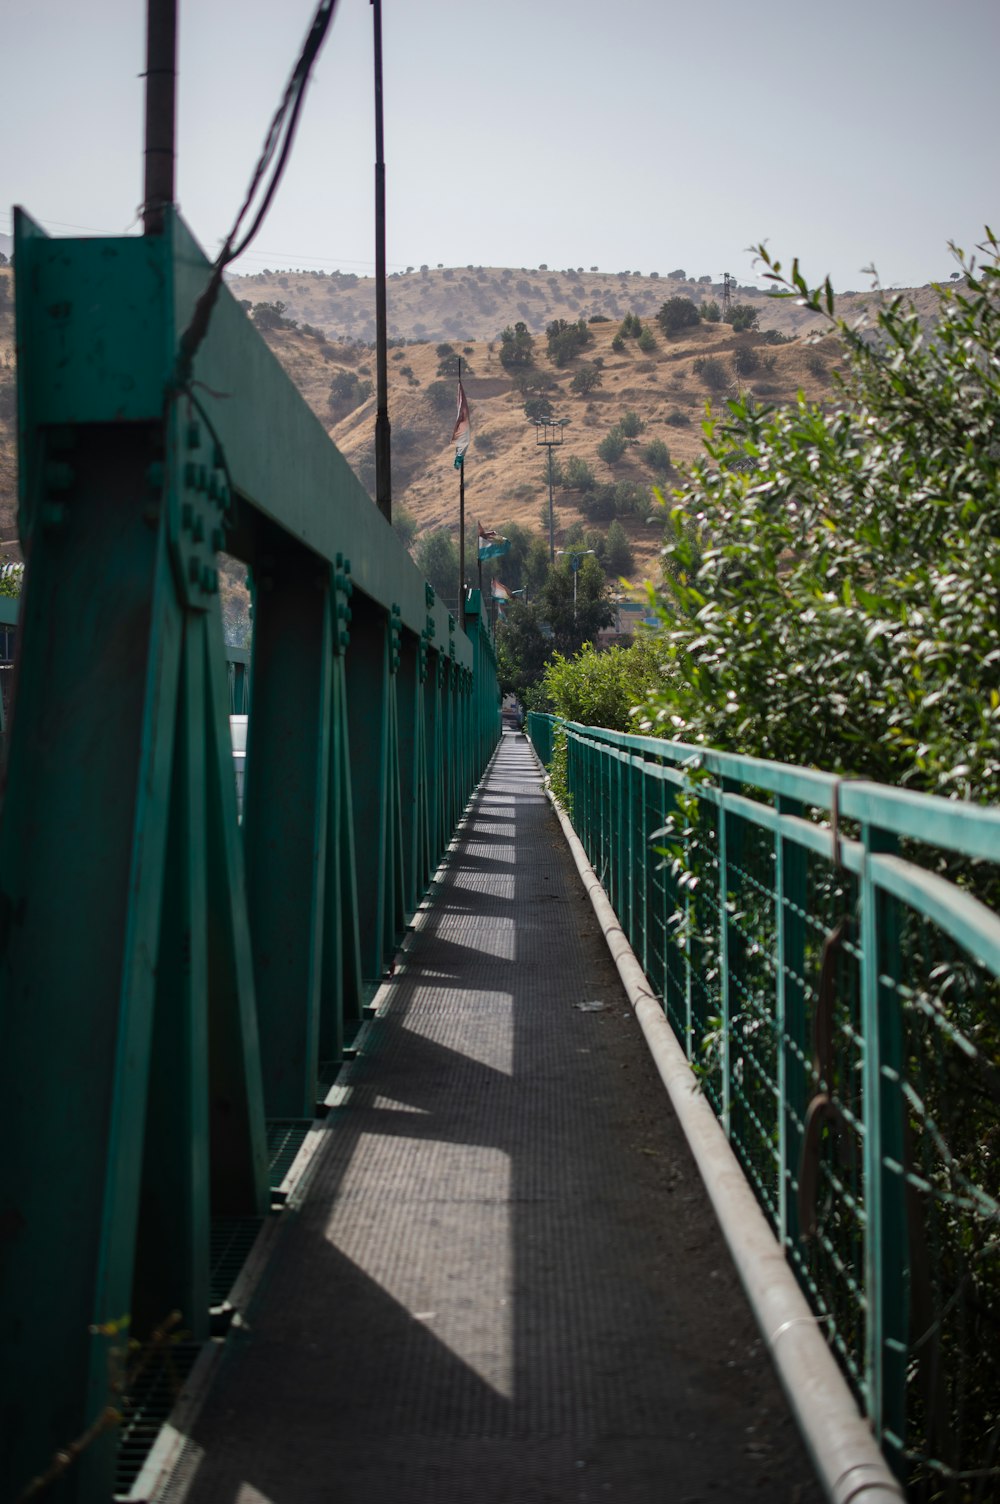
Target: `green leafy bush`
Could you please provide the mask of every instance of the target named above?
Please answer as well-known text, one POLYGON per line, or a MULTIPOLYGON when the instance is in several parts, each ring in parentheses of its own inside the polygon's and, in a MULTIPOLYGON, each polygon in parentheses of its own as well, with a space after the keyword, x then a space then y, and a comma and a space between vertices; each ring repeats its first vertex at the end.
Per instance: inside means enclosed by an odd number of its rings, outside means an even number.
POLYGON ((618 425, 626 439, 636 439, 645 429, 645 423, 634 410, 628 409, 622 416, 618 425))
POLYGON ((546 668, 543 683, 554 713, 565 719, 618 731, 635 730, 631 709, 646 702, 659 689, 668 659, 663 644, 654 633, 644 633, 629 647, 614 646, 603 652, 588 643, 572 661, 557 653, 546 668))
POLYGON ((786 283, 780 265, 759 252, 775 278, 829 322, 844 352, 843 399, 837 410, 807 402, 761 413, 749 403, 730 403, 671 511, 665 542, 667 582, 653 597, 673 671, 669 689, 648 700, 647 723, 691 741, 982 801, 1000 800, 1000 547, 1000 386, 994 364, 1000 341, 1000 252, 991 235, 978 269, 959 258, 967 281, 935 289, 935 338, 927 340, 918 311, 900 295, 877 306, 875 337, 837 316, 829 283, 810 290, 795 263, 786 283), (731 467, 732 458, 748 460, 753 468, 731 467))
POLYGON ((638 347, 642 352, 647 354, 656 349, 656 340, 650 328, 647 326, 641 330, 637 340, 638 347))

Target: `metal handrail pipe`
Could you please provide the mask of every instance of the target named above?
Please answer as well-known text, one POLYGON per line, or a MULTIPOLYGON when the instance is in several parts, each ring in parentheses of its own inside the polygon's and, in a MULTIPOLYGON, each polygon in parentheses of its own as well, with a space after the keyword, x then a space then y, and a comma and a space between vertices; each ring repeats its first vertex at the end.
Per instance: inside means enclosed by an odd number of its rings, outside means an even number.
POLYGON ((652 1057, 679 1120, 751 1306, 830 1504, 897 1504, 905 1498, 856 1403, 709 1103, 698 1088, 687 1060, 573 828, 560 806, 551 801, 652 1057))

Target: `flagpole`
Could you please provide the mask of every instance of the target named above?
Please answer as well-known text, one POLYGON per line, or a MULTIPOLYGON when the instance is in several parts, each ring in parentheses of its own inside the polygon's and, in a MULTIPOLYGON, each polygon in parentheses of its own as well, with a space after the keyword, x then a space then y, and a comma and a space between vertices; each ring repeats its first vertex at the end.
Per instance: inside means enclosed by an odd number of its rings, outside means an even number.
MULTIPOLYGON (((460 529, 459 552, 459 620, 460 628, 464 631, 466 626, 465 615, 464 581, 465 571, 465 497, 464 474, 464 452, 460 458, 459 472, 460 478, 460 529)), ((462 357, 458 356, 458 377, 461 384, 461 371, 462 357)))
POLYGON ((376 346, 377 407, 375 432, 376 505, 388 522, 392 522, 391 486, 390 429, 387 383, 387 355, 385 178, 383 119, 381 0, 371 0, 373 11, 374 48, 376 160, 375 169, 376 346))

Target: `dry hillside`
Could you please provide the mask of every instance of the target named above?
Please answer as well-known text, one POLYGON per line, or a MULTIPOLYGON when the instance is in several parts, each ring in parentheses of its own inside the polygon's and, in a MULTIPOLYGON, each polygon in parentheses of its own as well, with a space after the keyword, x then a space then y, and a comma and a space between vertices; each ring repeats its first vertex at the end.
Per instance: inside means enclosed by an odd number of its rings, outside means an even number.
MULTIPOLYGON (((560 460, 574 456, 590 465, 598 485, 617 484, 620 517, 634 545, 637 578, 654 568, 659 529, 648 522, 652 487, 669 481, 699 450, 705 403, 749 387, 764 402, 791 402, 799 389, 817 399, 828 393, 836 349, 804 338, 817 321, 793 303, 740 287, 734 296, 759 311, 760 333, 736 335, 727 325, 703 323, 679 336, 666 338, 652 320, 665 298, 681 294, 697 302, 720 296, 718 283, 620 274, 439 268, 394 275, 389 282, 390 336, 397 341, 389 360, 394 505, 411 511, 421 531, 443 526, 457 530, 457 483, 449 440, 454 415, 456 359, 463 361, 474 436, 465 467, 469 517, 496 527, 513 520, 540 531, 547 498, 543 452, 523 409, 525 398, 499 360, 499 330, 521 319, 535 336, 534 373, 558 415, 568 421, 560 460), (591 319, 592 343, 579 357, 560 368, 547 359, 544 327, 551 319, 591 319), (609 464, 598 456, 598 445, 628 411, 643 425, 618 461, 609 464), (611 347, 622 317, 635 312, 652 331, 656 345, 644 353, 632 337, 617 351, 611 347), (580 366, 598 365, 601 384, 586 395, 571 390, 580 366), (796 336, 790 344, 768 345, 764 336, 769 328, 796 336), (737 376, 733 360, 752 366, 757 367, 737 376), (654 440, 668 448, 669 468, 654 440)), ((284 315, 299 327, 266 329, 264 336, 367 486, 373 491, 374 398, 365 390, 374 380, 374 285, 371 279, 286 272, 231 279, 231 292, 249 305, 285 303, 284 315)), ((10 269, 2 269, 0 295, 0 541, 13 538, 16 465, 13 431, 13 326, 10 269)), ((606 528, 610 517, 585 517, 583 492, 556 487, 556 521, 561 535, 575 521, 606 528)), ((870 301, 870 294, 844 296, 844 309, 870 301)), ((930 308, 930 288, 913 295, 930 308)))

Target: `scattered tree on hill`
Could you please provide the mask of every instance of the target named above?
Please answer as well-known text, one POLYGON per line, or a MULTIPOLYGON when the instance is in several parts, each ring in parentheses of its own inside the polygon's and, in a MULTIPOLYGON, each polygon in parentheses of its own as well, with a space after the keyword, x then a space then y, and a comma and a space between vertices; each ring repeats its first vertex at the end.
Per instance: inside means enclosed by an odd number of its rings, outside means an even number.
POLYGON ((722 362, 714 356, 696 358, 693 363, 694 374, 700 377, 712 391, 721 392, 729 386, 729 377, 722 362))
POLYGON ((697 326, 701 318, 697 306, 690 298, 672 297, 664 302, 656 316, 656 320, 665 334, 670 335, 678 333, 687 328, 697 326))
POLYGON ((744 303, 733 303, 723 316, 723 321, 729 323, 736 333, 752 331, 758 329, 759 315, 752 305, 744 303))
POLYGON ((550 417, 552 413, 552 404, 550 398, 545 395, 536 395, 528 397, 524 404, 524 414, 530 421, 539 421, 550 417))
POLYGON ((714 299, 702 303, 700 310, 700 316, 703 321, 711 323, 719 323, 721 320, 721 311, 719 303, 714 299))
POLYGON ((656 340, 651 330, 648 326, 644 326, 639 335, 637 341, 638 347, 643 353, 648 354, 652 352, 656 347, 656 340))
POLYGON ((513 327, 507 326, 501 333, 501 341, 499 359, 504 368, 508 370, 521 370, 533 365, 534 340, 523 321, 518 321, 513 327))
POLYGON ((336 373, 331 382, 328 400, 328 404, 331 409, 343 412, 352 411, 363 404, 372 395, 373 387, 371 381, 360 379, 355 372, 348 370, 341 370, 336 373))
POLYGON ((572 325, 560 318, 549 323, 546 328, 546 334, 549 359, 558 366, 564 365, 576 357, 594 338, 585 320, 581 319, 572 325))
MULTIPOLYGON (((762 358, 758 350, 752 345, 740 345, 733 352, 732 360, 734 370, 738 376, 749 376, 760 370, 762 366, 762 358)), ((772 361, 775 357, 769 357, 772 361)))
POLYGON ((628 439, 636 439, 645 429, 645 423, 634 410, 628 409, 622 416, 618 425, 623 435, 628 439))
POLYGON ((567 488, 588 492, 593 490, 596 484, 596 477, 592 468, 582 457, 575 455, 569 455, 563 465, 563 485, 567 488))
POLYGON ((608 528, 604 563, 607 573, 615 577, 630 575, 634 566, 633 552, 627 534, 620 521, 614 519, 608 528))
POLYGON ((620 324, 618 332, 623 338, 638 337, 642 331, 642 322, 639 316, 633 312, 628 312, 620 324))
POLYGON ((456 404, 456 389, 452 382, 438 380, 431 383, 427 389, 427 394, 435 410, 439 413, 449 412, 456 404))
POLYGON ((664 475, 671 469, 671 459, 668 447, 662 439, 654 438, 645 445, 642 450, 643 459, 653 472, 660 476, 664 475))
POLYGON ((251 317, 258 328, 262 330, 269 329, 293 329, 297 326, 296 321, 285 316, 286 304, 279 300, 272 303, 262 302, 253 306, 251 317))
POLYGON ((614 484, 602 483, 582 492, 579 501, 579 509, 588 520, 595 523, 609 523, 616 515, 615 488, 614 484))
POLYGON ((615 425, 600 442, 597 447, 598 456, 608 465, 613 465, 619 462, 624 455, 627 447, 627 440, 620 425, 615 425))
POLYGON ((575 393, 583 395, 589 394, 594 389, 602 384, 602 377, 600 369, 593 363, 580 367, 574 375, 570 383, 571 390, 575 393))

